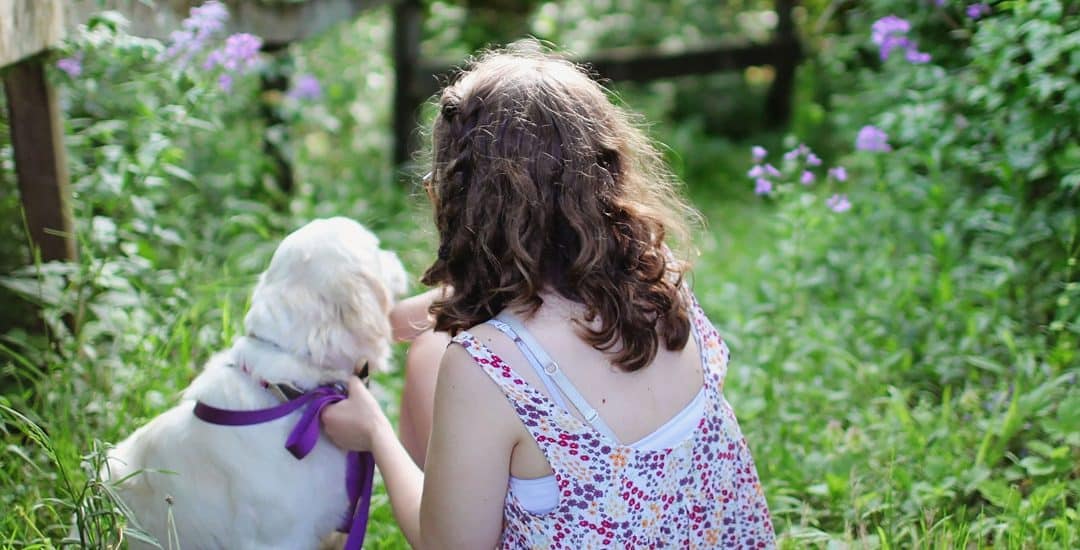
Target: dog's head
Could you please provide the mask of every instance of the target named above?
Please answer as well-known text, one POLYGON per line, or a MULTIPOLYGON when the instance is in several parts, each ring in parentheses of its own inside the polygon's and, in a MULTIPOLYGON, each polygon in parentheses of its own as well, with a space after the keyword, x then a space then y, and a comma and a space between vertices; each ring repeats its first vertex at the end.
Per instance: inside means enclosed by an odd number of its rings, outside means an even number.
POLYGON ((401 263, 394 253, 380 249, 377 237, 357 222, 341 217, 312 221, 286 237, 275 252, 268 268, 259 278, 245 322, 248 335, 270 342, 316 367, 333 372, 332 376, 343 378, 365 364, 376 370, 385 370, 389 363, 391 335, 388 313, 395 299, 405 291, 407 276, 401 263))

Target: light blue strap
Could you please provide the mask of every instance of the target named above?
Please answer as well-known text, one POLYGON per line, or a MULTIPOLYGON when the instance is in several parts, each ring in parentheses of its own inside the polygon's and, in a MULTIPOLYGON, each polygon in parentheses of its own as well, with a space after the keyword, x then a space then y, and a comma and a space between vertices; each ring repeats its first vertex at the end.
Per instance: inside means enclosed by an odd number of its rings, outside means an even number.
POLYGON ((559 406, 565 410, 569 410, 568 406, 550 378, 544 374, 543 366, 537 360, 532 351, 508 324, 496 318, 487 321, 487 323, 498 329, 508 337, 514 341, 547 389, 550 396, 559 406))
MULTIPOLYGON (((613 442, 618 443, 618 439, 593 407, 592 408, 561 370, 525 327, 511 314, 505 310, 495 319, 507 325, 517 337, 512 337, 526 355, 534 369, 538 368, 538 374, 554 396, 558 392, 552 392, 548 380, 554 383, 589 424, 596 430, 607 437, 613 442)), ((565 408, 565 404, 559 403, 565 408)))

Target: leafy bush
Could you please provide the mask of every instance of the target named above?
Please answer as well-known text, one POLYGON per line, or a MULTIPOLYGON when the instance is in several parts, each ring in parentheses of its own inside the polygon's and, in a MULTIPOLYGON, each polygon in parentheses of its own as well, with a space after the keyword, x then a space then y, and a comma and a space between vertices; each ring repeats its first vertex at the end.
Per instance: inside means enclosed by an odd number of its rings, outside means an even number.
MULTIPOLYGON (((313 52, 294 51, 295 81, 288 92, 260 94, 259 73, 279 70, 275 60, 263 57, 249 72, 223 58, 207 62, 230 42, 221 33, 211 33, 191 60, 180 60, 167 44, 131 36, 116 13, 98 16, 59 53, 53 77, 62 95, 80 261, 26 266, 22 224, 4 228, 19 238, 5 242, 15 260, 4 266, 0 289, 8 303, 32 303, 45 319, 47 331, 38 333, 7 309, 0 313, 0 365, 2 436, 6 448, 0 485, 0 547, 53 544, 65 538, 75 520, 88 547, 114 547, 122 537, 139 536, 97 475, 105 441, 116 441, 170 405, 209 354, 227 344, 239 331, 248 293, 279 239, 288 231, 315 216, 348 215, 372 227, 414 267, 424 257, 423 232, 408 220, 416 214, 407 188, 399 187, 390 164, 386 84, 367 74, 387 74, 385 56, 345 66, 345 59, 360 59, 386 36, 386 13, 381 12, 307 45, 313 52), (282 193, 273 161, 264 152, 264 142, 280 143, 294 166, 297 183, 291 194, 282 193), (261 115, 260 98, 279 113, 278 123, 261 115), (298 78, 317 71, 326 76, 318 88, 298 78), (337 66, 317 64, 329 57, 337 66)), ((376 499, 372 540, 400 540, 384 496, 376 499)), ((7 142, 0 144, 1 184, 14 187, 7 142)), ((4 193, 6 206, 17 212, 17 193, 4 193)))
POLYGON ((757 454, 778 523, 787 522, 790 541, 852 540, 886 546, 1072 547, 1077 543, 1080 439, 1070 426, 1080 422, 1080 391, 1076 390, 1080 312, 1076 304, 1080 228, 1077 207, 1079 97, 1074 85, 1080 69, 1077 7, 1049 1, 998 3, 972 20, 963 6, 881 1, 853 4, 839 17, 851 34, 822 36, 814 64, 838 83, 828 96, 831 156, 839 156, 852 174, 851 211, 827 224, 805 224, 805 200, 782 200, 777 206, 776 247, 760 260, 756 296, 749 298, 726 292, 710 305, 732 313, 730 332, 745 337, 751 363, 764 369, 745 373, 752 381, 739 418, 759 424, 757 454), (867 124, 878 124, 886 141, 867 145, 867 124), (879 151, 843 155, 846 144, 879 151))
MULTIPOLYGON (((621 100, 644 113, 713 229, 700 235, 693 287, 734 351, 726 391, 752 446, 783 547, 1076 547, 1080 542, 1078 339, 1080 328, 1078 213, 1078 6, 1057 0, 992 2, 972 20, 968 1, 894 0, 839 2, 803 1, 797 17, 813 55, 800 69, 797 109, 790 136, 759 135, 782 176, 769 176, 769 198, 755 198, 751 146, 710 135, 716 121, 694 105, 717 95, 698 80, 621 87, 621 100), (801 150, 788 165, 776 160, 803 141, 815 148, 820 166, 801 150), (806 167, 815 175, 808 186, 801 182, 806 167)), ((24 248, 8 253, 0 291, 34 300, 46 314, 46 336, 13 327, 0 337, 4 458, 0 483, 0 546, 49 545, 67 535, 73 516, 102 520, 85 530, 99 548, 117 542, 125 521, 94 474, 102 447, 169 406, 206 356, 236 335, 249 287, 281 234, 314 216, 348 214, 373 227, 416 273, 431 256, 432 230, 410 187, 400 185, 390 162, 389 14, 383 9, 291 50, 289 59, 264 59, 258 70, 265 79, 287 68, 319 85, 259 95, 256 74, 238 77, 223 92, 220 65, 208 73, 198 62, 182 67, 158 59, 169 45, 132 38, 115 17, 103 16, 69 45, 56 76, 66 113, 81 260, 9 270, 27 261, 24 248), (263 142, 274 143, 293 164, 297 186, 284 194, 263 142), (275 110, 277 122, 260 116, 263 108, 275 110)), ((594 48, 638 44, 696 45, 723 31, 758 41, 769 32, 769 2, 727 2, 722 10, 701 3, 640 1, 607 3, 543 3, 528 21, 535 33, 585 54, 594 48)), ((431 2, 424 50, 463 57, 477 38, 460 36, 466 15, 457 3, 431 2)), ((404 547, 384 495, 377 495, 368 539, 374 547, 404 547)), ((0 185, 12 187, 9 144, 0 141, 0 185)), ((757 95, 768 78, 735 87, 757 95)), ((11 193, 0 208, 18 213, 11 193)), ((392 394, 401 377, 382 379, 392 394)), ((751 112, 739 98, 735 118, 751 112)))

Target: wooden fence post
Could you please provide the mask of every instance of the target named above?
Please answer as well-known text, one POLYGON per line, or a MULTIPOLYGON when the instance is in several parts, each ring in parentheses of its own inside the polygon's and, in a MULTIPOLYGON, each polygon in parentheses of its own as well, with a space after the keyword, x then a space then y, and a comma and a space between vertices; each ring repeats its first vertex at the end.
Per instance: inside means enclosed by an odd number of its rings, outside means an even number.
POLYGON ((283 96, 288 89, 293 72, 293 63, 291 54, 287 47, 270 45, 262 50, 271 56, 271 66, 263 70, 260 75, 260 85, 259 110, 265 124, 263 132, 263 150, 273 167, 275 181, 279 189, 286 194, 292 193, 294 186, 294 177, 291 159, 280 143, 270 137, 271 128, 278 127, 282 130, 280 141, 288 142, 288 126, 281 117, 280 99, 272 96, 283 96))
POLYGON ((417 0, 402 0, 395 4, 393 12, 393 48, 395 79, 394 103, 393 108, 394 146, 393 157, 396 165, 400 166, 408 160, 411 152, 415 150, 415 129, 417 125, 417 110, 422 100, 417 93, 418 62, 420 55, 420 44, 422 20, 422 7, 417 0))
POLYGON ((54 93, 46 77, 41 55, 21 61, 7 69, 3 79, 7 101, 17 180, 33 244, 39 249, 42 261, 61 260, 74 261, 77 257, 70 202, 70 193, 61 119, 54 93))
POLYGON ((775 77, 766 97, 766 123, 772 127, 779 127, 784 125, 790 120, 796 68, 801 59, 802 52, 799 40, 796 34, 792 13, 797 0, 776 0, 775 8, 778 18, 777 35, 774 42, 791 48, 795 55, 779 56, 774 64, 775 77))

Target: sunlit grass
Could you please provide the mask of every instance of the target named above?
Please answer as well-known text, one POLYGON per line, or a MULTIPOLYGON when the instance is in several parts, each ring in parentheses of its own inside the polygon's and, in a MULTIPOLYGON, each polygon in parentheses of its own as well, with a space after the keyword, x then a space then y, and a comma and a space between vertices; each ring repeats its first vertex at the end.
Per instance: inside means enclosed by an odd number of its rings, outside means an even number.
MULTIPOLYGON (((644 113, 708 225, 695 234, 694 290, 733 351, 726 391, 755 457, 783 548, 1071 548, 1079 546, 1080 405, 1076 341, 1026 317, 1033 294, 1063 292, 1057 282, 1024 281, 1025 254, 1048 250, 1038 211, 1026 222, 1012 198, 985 191, 966 193, 954 184, 915 199, 871 181, 853 190, 856 210, 832 219, 792 248, 780 205, 753 196, 746 174, 750 144, 711 137, 701 117, 668 118, 677 96, 669 84, 623 89, 626 104, 644 113)), ((281 236, 314 216, 349 215, 373 228, 403 259, 414 283, 434 254, 434 234, 428 213, 407 172, 389 166, 390 61, 383 53, 389 30, 385 9, 338 28, 294 51, 298 71, 318 75, 327 91, 322 103, 298 106, 288 126, 298 185, 292 196, 283 196, 259 176, 261 125, 251 108, 233 105, 221 125, 208 134, 177 128, 147 112, 88 127, 89 118, 75 120, 71 147, 84 252, 77 266, 32 268, 4 287, 41 288, 51 338, 19 328, 0 336, 0 435, 4 445, 0 476, 0 548, 46 548, 57 545, 77 522, 88 525, 94 549, 118 542, 123 522, 95 477, 103 443, 117 441, 173 403, 207 357, 239 333, 251 286, 281 236), (173 155, 196 176, 190 181, 169 181, 170 188, 133 185, 110 191, 106 180, 146 152, 144 140, 122 141, 115 127, 136 135, 177 134, 173 155), (79 334, 70 336, 64 314, 82 312, 79 334)), ((373 548, 405 548, 382 490, 374 498, 367 545, 373 548)), ((376 377, 391 416, 396 416, 401 371, 376 377)), ((1 186, 11 187, 8 143, 0 142, 1 186)), ((784 136, 759 136, 770 150, 780 147, 784 136)), ((18 228, 8 228, 6 242, 23 237, 18 228)), ((11 194, 4 194, 0 208, 14 210, 11 194)), ((898 189, 929 183, 903 180, 898 189)))

